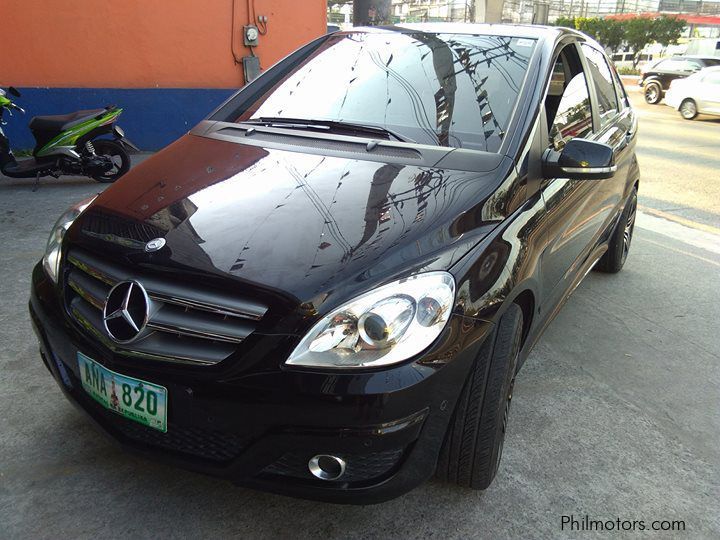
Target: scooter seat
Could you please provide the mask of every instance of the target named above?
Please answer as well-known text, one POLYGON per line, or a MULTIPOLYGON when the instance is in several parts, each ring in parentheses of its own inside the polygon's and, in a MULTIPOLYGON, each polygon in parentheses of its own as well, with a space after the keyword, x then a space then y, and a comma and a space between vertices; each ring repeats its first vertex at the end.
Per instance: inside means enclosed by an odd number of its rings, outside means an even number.
POLYGON ((59 115, 37 116, 32 118, 29 124, 29 128, 34 131, 53 131, 60 132, 68 129, 84 121, 97 116, 106 112, 106 109, 93 109, 89 110, 82 110, 63 115, 59 115))

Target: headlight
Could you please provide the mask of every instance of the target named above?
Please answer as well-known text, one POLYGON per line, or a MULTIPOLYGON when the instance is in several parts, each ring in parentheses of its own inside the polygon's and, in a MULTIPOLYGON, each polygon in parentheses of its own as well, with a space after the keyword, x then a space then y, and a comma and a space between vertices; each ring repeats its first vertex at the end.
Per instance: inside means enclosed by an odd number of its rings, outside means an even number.
POLYGON ((66 232, 72 224, 86 208, 90 205, 97 195, 95 195, 78 203, 67 210, 57 221, 53 227, 48 241, 43 259, 43 267, 52 280, 57 284, 61 255, 61 251, 62 241, 66 232))
POLYGON ((333 311, 316 324, 293 351, 285 364, 299 366, 342 368, 376 367, 401 362, 421 352, 432 344, 442 331, 450 317, 455 297, 455 285, 453 277, 445 272, 431 272, 414 276, 388 284, 363 295, 333 311))

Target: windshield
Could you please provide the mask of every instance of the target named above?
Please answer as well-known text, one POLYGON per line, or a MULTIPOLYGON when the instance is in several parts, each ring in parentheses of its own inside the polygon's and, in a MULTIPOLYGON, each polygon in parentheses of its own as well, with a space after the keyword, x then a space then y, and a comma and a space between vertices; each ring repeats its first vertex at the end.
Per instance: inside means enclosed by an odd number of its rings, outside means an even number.
POLYGON ((414 33, 354 33, 331 36, 307 57, 290 68, 279 81, 258 98, 233 107, 235 117, 224 121, 244 121, 265 118, 321 120, 382 127, 417 143, 497 152, 507 129, 535 46, 534 39, 483 35, 414 33))

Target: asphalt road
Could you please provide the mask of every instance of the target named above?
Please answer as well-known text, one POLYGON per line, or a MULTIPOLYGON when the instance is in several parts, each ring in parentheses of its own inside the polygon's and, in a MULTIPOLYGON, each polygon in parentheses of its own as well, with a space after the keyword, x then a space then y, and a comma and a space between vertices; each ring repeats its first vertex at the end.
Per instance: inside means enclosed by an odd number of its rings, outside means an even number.
POLYGON ((717 332, 720 315, 720 212, 718 190, 720 121, 686 122, 665 107, 641 106, 640 158, 643 171, 640 214, 630 257, 621 275, 590 274, 543 336, 518 378, 503 462, 495 483, 484 494, 432 482, 399 499, 377 506, 347 507, 310 502, 256 492, 124 454, 99 435, 81 413, 67 403, 39 359, 26 308, 30 270, 41 256, 49 227, 68 204, 98 191, 99 185, 85 180, 44 181, 38 193, 31 193, 32 182, 0 179, 0 243, 3 247, 0 328, 0 538, 194 537, 455 538, 562 538, 582 535, 561 527, 563 517, 634 521, 683 520, 686 532, 660 534, 665 537, 720 538, 720 437, 720 340, 717 332))
POLYGON ((720 227, 720 147, 720 117, 700 116, 692 121, 683 121, 678 112, 664 104, 648 105, 643 101, 639 87, 630 87, 629 92, 640 121, 638 155, 642 173, 640 197, 640 204, 695 222, 720 227))

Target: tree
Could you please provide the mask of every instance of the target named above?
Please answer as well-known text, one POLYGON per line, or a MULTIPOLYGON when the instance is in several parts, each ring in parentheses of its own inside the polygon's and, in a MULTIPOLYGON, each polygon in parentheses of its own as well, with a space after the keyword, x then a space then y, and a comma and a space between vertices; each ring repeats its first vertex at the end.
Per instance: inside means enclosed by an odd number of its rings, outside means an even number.
POLYGON ((601 34, 597 39, 605 47, 611 51, 614 52, 621 48, 624 41, 624 28, 621 21, 606 18, 603 19, 604 23, 601 34))
POLYGON ((654 20, 653 32, 655 41, 665 46, 672 44, 676 44, 688 22, 683 19, 673 16, 662 15, 654 20))
POLYGON ((575 17, 564 17, 562 16, 557 18, 553 24, 556 26, 565 27, 569 28, 576 29, 575 22, 575 17))
POLYGON ((636 67, 642 51, 648 44, 656 42, 665 46, 677 43, 686 25, 686 21, 674 16, 663 15, 656 18, 650 18, 636 17, 625 21, 625 41, 628 46, 635 54, 633 61, 633 67, 636 67))
POLYGON ((621 22, 613 19, 593 17, 595 18, 575 18, 575 28, 589 35, 595 39, 607 49, 614 51, 618 49, 622 45, 624 32, 621 22))

